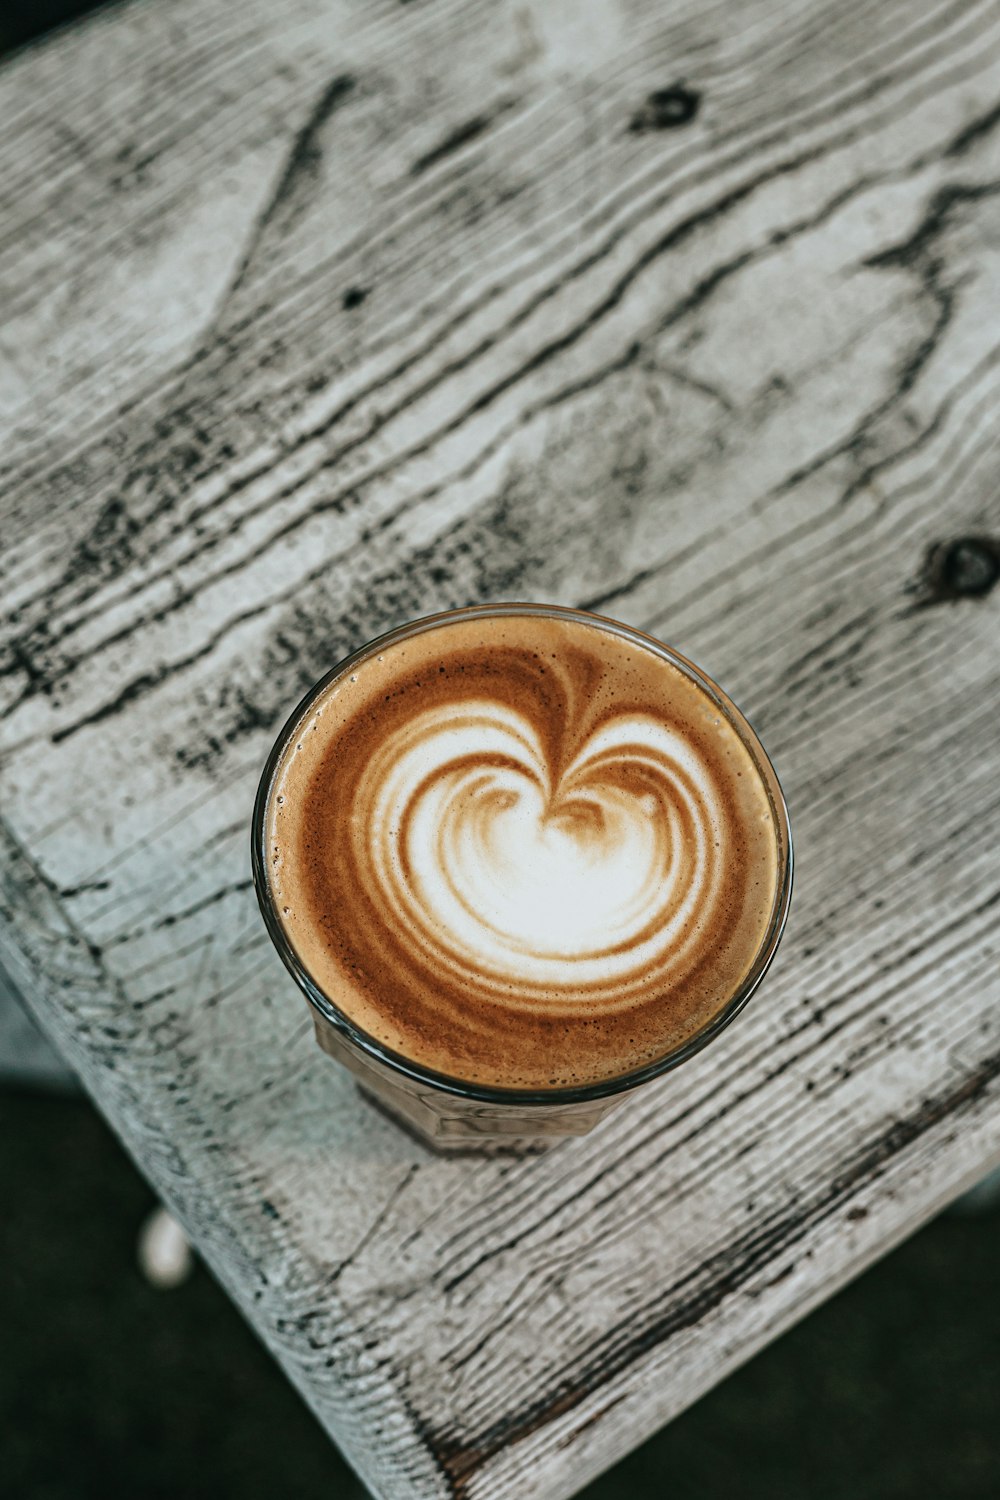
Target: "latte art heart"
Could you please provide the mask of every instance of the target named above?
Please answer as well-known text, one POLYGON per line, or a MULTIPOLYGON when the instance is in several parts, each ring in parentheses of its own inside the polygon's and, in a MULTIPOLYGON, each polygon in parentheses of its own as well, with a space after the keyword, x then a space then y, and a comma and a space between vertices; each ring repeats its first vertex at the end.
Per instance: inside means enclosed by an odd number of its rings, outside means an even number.
POLYGON ((772 805, 757 764, 727 713, 698 680, 655 651, 582 619, 515 614, 457 619, 395 641, 331 682, 295 729, 271 790, 268 875, 275 907, 301 964, 340 1013, 384 1047, 438 1073, 504 1088, 551 1088, 618 1077, 670 1052, 709 1024, 736 991, 760 949, 776 903, 778 858, 772 805))
POLYGON ((464 704, 460 716, 434 709, 414 716, 373 755, 358 793, 356 816, 370 831, 367 875, 425 961, 444 966, 453 981, 465 973, 516 985, 535 1004, 558 1005, 563 988, 577 1001, 579 989, 613 985, 603 1004, 612 1004, 632 975, 671 958, 683 962, 685 932, 696 910, 706 919, 718 889, 718 799, 709 770, 684 739, 649 715, 621 716, 603 724, 556 780, 539 736, 527 718, 503 704, 482 700, 464 704))

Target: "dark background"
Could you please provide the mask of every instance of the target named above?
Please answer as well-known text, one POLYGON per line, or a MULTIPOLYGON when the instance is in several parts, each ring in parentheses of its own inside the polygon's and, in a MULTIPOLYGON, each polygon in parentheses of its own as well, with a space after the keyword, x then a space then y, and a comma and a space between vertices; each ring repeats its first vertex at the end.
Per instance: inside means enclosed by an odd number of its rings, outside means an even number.
POLYGON ((0 59, 15 48, 59 25, 100 7, 91 0, 51 0, 0 0, 0 59))
MULTIPOLYGON (((77 1095, 6 1084, 0 1098, 0 1500, 160 1500, 321 1500, 360 1500, 365 1493, 278 1369, 202 1266, 174 1292, 156 1291, 139 1272, 134 1246, 141 1222, 157 1201, 90 1105, 77 1095)), ((771 1500, 996 1500, 1000 1495, 1000 1206, 942 1216, 585 1491, 588 1500, 767 1497, 771 1500)), ((93 7, 83 0, 0 1, 0 60, 36 35, 93 7)))

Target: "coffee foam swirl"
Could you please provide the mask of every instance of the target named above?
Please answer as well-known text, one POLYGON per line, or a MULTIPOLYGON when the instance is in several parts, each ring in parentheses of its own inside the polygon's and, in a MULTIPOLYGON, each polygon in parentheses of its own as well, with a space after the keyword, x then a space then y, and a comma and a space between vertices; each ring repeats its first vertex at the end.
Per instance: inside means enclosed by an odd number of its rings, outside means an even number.
POLYGON ((292 944, 325 993, 361 1028, 413 1060, 454 1076, 511 1087, 551 1086, 616 1076, 675 1047, 723 1006, 756 956, 772 908, 776 879, 775 832, 765 787, 739 736, 701 687, 665 660, 587 623, 510 617, 444 625, 390 649, 333 685, 300 732, 275 786, 272 879, 292 944))
POLYGON ((495 701, 464 703, 460 716, 443 707, 415 715, 373 757, 358 795, 357 817, 369 834, 359 868, 429 966, 439 966, 450 982, 516 984, 508 1005, 521 999, 555 1008, 568 996, 575 1009, 583 986, 603 1008, 624 1002, 631 981, 655 968, 664 984, 687 961, 693 915, 710 922, 719 888, 719 797, 708 768, 678 734, 647 714, 616 717, 602 726, 558 777, 530 720, 495 701))

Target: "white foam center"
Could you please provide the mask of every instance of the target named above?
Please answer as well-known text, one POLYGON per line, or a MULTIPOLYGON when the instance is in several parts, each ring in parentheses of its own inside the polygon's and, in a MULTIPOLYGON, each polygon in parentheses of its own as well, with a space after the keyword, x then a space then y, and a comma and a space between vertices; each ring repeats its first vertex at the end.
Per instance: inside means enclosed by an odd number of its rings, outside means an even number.
POLYGON ((482 700, 418 714, 385 741, 370 761, 355 801, 355 834, 367 848, 373 882, 398 921, 398 931, 424 959, 454 975, 464 970, 539 992, 573 986, 615 986, 684 950, 716 896, 721 868, 722 819, 716 782, 688 740, 649 714, 624 714, 605 722, 556 779, 530 721, 502 704, 482 700))

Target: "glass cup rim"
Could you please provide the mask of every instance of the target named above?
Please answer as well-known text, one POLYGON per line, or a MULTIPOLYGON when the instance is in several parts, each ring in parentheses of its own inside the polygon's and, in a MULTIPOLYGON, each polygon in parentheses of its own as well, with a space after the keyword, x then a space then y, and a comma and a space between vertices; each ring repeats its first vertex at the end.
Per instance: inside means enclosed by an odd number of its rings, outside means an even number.
POLYGON ((632 1090, 676 1068, 710 1043, 745 1007, 771 965, 787 920, 793 880, 793 849, 787 807, 777 774, 750 721, 722 689, 687 657, 653 636, 620 621, 587 610, 538 602, 502 602, 471 605, 420 616, 373 638, 338 662, 310 687, 282 725, 269 752, 257 788, 251 823, 251 862, 253 881, 266 930, 282 961, 317 1014, 359 1051, 405 1079, 469 1100, 496 1105, 545 1106, 595 1101, 632 1090), (513 1089, 466 1080, 427 1067, 389 1048, 354 1023, 318 985, 300 959, 279 918, 268 878, 267 823, 274 781, 290 742, 316 702, 336 680, 378 651, 429 630, 468 619, 513 616, 557 617, 611 632, 654 652, 693 679, 723 712, 753 760, 767 792, 778 837, 779 875, 769 923, 752 965, 732 996, 708 1023, 677 1048, 625 1074, 565 1088, 513 1089))

